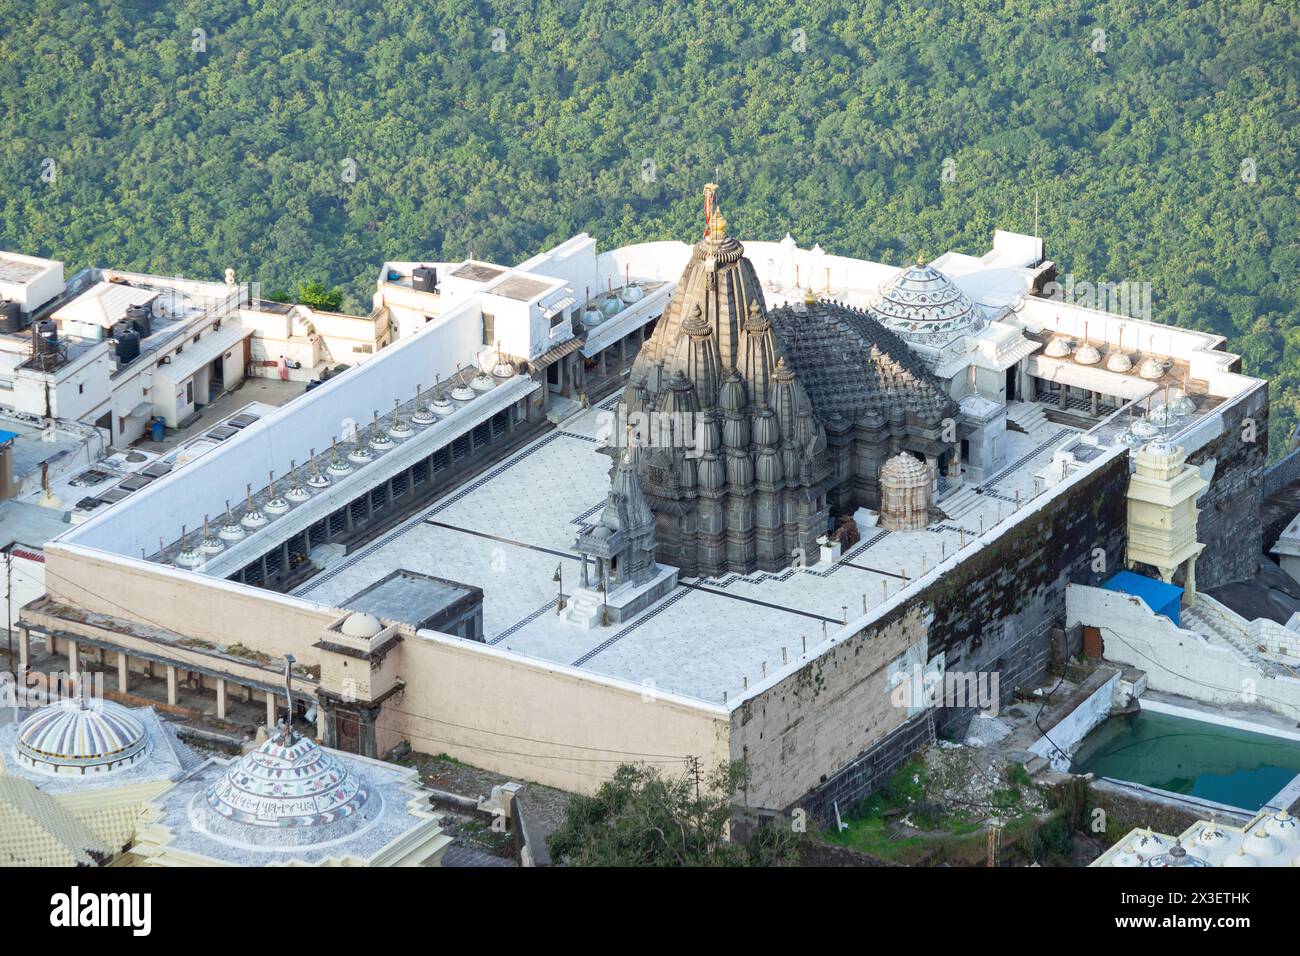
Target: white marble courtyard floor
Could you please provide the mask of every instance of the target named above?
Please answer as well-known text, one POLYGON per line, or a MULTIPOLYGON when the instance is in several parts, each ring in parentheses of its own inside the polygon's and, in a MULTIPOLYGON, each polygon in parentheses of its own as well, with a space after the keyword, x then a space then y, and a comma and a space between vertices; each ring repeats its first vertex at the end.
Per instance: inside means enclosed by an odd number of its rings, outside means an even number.
POLYGON ((873 531, 835 563, 772 574, 684 580, 666 598, 626 623, 585 630, 557 615, 555 571, 560 566, 566 595, 579 582, 580 558, 572 548, 577 533, 603 508, 608 488, 609 458, 596 451, 600 409, 589 409, 303 584, 295 594, 335 606, 399 567, 478 586, 484 590, 483 627, 488 643, 521 655, 584 668, 664 691, 715 702, 734 697, 783 663, 811 654, 848 619, 857 618, 959 548, 963 538, 971 544, 982 526, 990 534, 1001 517, 1013 514, 1017 490, 1023 505, 1034 495, 1035 477, 1051 460, 1053 451, 1076 431, 1047 423, 1030 435, 1008 431, 1002 472, 989 476, 978 504, 957 519, 915 533, 873 531))

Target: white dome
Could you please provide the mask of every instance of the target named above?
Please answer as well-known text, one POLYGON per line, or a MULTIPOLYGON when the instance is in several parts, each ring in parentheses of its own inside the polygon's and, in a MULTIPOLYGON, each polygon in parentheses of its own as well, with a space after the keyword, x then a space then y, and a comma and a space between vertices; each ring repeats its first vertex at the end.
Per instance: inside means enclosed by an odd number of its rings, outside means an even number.
POLYGON ((1096 347, 1090 344, 1085 344, 1075 353, 1075 361, 1081 364, 1088 365, 1094 365, 1100 362, 1101 358, 1101 353, 1096 347))
POLYGON ((1270 858, 1279 855, 1282 851, 1282 844, 1261 827, 1256 827, 1244 842, 1244 847, 1249 854, 1261 858, 1270 858))
POLYGON ((1134 362, 1126 355, 1121 352, 1110 352, 1110 358, 1106 360, 1106 368, 1113 372, 1126 372, 1134 366, 1134 362))
POLYGON ((145 754, 147 739, 146 731, 140 721, 121 705, 108 701, 88 701, 80 699, 66 699, 45 706, 26 719, 19 730, 15 750, 18 762, 46 773, 73 773, 106 772, 134 762, 145 754))
POLYGON ((907 341, 939 347, 962 335, 972 334, 983 328, 985 322, 977 306, 946 275, 929 265, 920 263, 901 271, 883 286, 878 297, 868 308, 873 317, 907 341))
POLYGON ((1144 862, 1151 857, 1165 851, 1168 847, 1168 843, 1158 834, 1148 828, 1146 832, 1140 835, 1136 841, 1136 855, 1144 862))
POLYGON ((213 835, 255 845, 301 845, 319 843, 353 832, 376 815, 381 803, 365 782, 328 751, 306 737, 277 735, 235 762, 202 794, 196 796, 194 806, 206 830, 213 835))
POLYGON ((1261 825, 1271 835, 1285 842, 1300 841, 1300 822, 1285 810, 1281 810, 1271 816, 1261 825))
POLYGON ((1256 867, 1259 865, 1257 860, 1252 856, 1246 854, 1243 849, 1239 849, 1237 853, 1229 855, 1222 865, 1226 867, 1256 867))
POLYGON ((1142 378, 1154 380, 1159 378, 1164 374, 1165 368, 1165 363, 1154 357, 1150 357, 1143 362, 1139 369, 1139 374, 1142 378))
POLYGON ((1053 338, 1047 345, 1044 352, 1048 357, 1061 358, 1068 356, 1071 351, 1071 343, 1067 340, 1059 336, 1053 338))
POLYGON ((340 628, 341 633, 347 636, 362 638, 370 638, 376 636, 382 629, 382 624, 377 618, 370 614, 359 612, 354 612, 345 619, 340 628))
POLYGON ((1126 373, 1132 369, 1132 362, 1128 355, 1122 352, 1116 351, 1111 354, 1107 360, 1106 366, 1109 371, 1120 373, 1126 373))
POLYGON ((1202 827, 1198 832, 1195 839, 1198 844, 1209 846, 1215 846, 1227 840, 1227 835, 1213 823, 1209 823, 1202 827))

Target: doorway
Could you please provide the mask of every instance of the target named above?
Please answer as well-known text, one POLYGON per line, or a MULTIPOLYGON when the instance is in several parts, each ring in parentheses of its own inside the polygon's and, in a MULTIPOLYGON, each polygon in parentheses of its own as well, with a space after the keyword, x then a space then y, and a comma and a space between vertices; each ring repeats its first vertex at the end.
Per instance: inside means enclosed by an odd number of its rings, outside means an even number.
POLYGON ((209 386, 209 402, 214 401, 225 392, 224 371, 224 359, 220 356, 210 363, 209 386))

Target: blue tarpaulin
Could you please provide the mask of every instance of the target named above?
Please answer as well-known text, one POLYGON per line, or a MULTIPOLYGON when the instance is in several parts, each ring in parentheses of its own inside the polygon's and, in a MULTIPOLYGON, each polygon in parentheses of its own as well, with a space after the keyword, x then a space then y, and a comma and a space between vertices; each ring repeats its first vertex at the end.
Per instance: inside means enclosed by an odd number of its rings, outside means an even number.
POLYGON ((21 436, 18 433, 6 430, 0 429, 0 446, 21 436))
POLYGON ((1181 627, 1179 615, 1183 588, 1125 570, 1119 572, 1101 585, 1107 589, 1132 595, 1141 598, 1153 612, 1166 616, 1177 626, 1181 627))

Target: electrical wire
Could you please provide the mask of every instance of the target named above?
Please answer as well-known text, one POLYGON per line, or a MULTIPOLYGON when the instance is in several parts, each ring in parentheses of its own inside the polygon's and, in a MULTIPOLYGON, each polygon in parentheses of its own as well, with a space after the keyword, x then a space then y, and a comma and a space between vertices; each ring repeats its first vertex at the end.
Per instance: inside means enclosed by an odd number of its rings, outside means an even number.
MULTIPOLYGON (((654 758, 643 762, 676 763, 685 760, 685 756, 624 751, 616 748, 591 747, 542 738, 532 738, 465 724, 460 724, 410 712, 385 704, 385 708, 409 717, 414 717, 476 733, 483 733, 523 742, 565 747, 580 750, 616 754, 624 758, 654 758)), ((531 754, 489 748, 452 740, 439 741, 450 745, 504 755, 542 757, 575 761, 619 763, 628 761, 614 758, 587 758, 559 755, 531 754)), ((72 585, 126 613, 140 618, 164 631, 171 632, 171 628, 86 587, 49 569, 47 564, 46 574, 72 585)), ((167 653, 203 669, 211 668, 211 662, 196 655, 191 656, 175 645, 166 645, 167 653)), ((424 738, 437 741, 439 738, 424 738)), ((393 733, 400 733, 394 727, 393 733)))

